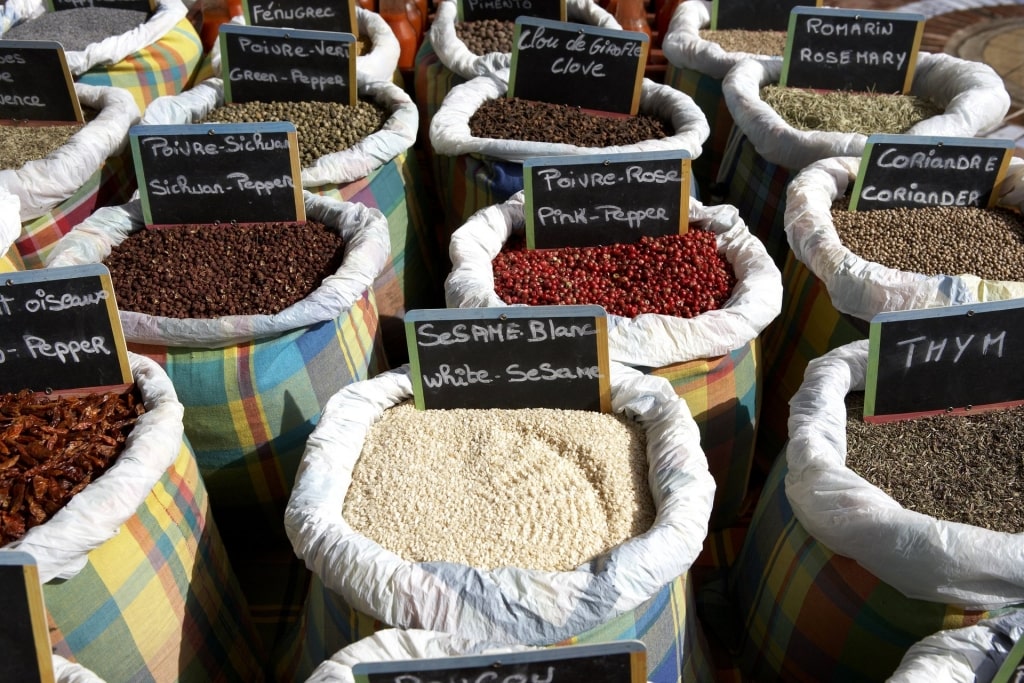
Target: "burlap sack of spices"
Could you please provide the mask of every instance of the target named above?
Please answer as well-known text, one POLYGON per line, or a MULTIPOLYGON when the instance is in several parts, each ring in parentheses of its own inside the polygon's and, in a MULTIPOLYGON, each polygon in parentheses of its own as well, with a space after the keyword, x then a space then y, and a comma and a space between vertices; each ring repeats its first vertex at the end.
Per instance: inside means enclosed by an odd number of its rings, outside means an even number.
POLYGON ((678 4, 662 42, 662 49, 668 63, 664 81, 692 97, 708 118, 710 134, 702 153, 693 163, 693 172, 699 183, 711 192, 724 156, 733 121, 722 92, 722 81, 730 69, 744 59, 767 59, 771 57, 740 51, 727 51, 718 43, 701 37, 700 30, 710 28, 712 3, 707 0, 685 0, 678 4))
MULTIPOLYGON (((787 435, 788 402, 803 380, 804 370, 812 359, 844 343, 867 338, 868 323, 877 313, 1019 298, 1024 296, 1024 282, 987 280, 970 273, 931 275, 898 270, 864 259, 845 246, 839 238, 831 213, 832 202, 850 193, 862 163, 860 157, 836 157, 815 162, 797 174, 788 187, 784 224, 790 251, 783 272, 784 291, 783 314, 764 336, 764 352, 766 385, 764 417, 759 435, 759 445, 770 459, 779 453, 787 435)), ((1012 158, 1005 179, 996 191, 998 207, 1024 210, 1024 159, 1012 158)))
MULTIPOLYGON (((791 126, 770 106, 761 99, 760 88, 780 82, 782 58, 773 60, 743 60, 729 71, 723 81, 723 95, 736 125, 718 179, 725 184, 725 201, 737 206, 753 231, 766 242, 769 252, 781 268, 788 250, 783 231, 786 186, 801 169, 815 161, 831 157, 862 155, 867 138, 865 134, 839 131, 804 131, 791 126)), ((988 65, 943 54, 920 52, 909 94, 930 100, 944 110, 942 114, 925 119, 905 131, 908 135, 973 137, 998 125, 1009 110, 1010 99, 1001 77, 988 65)))
MULTIPOLYGON (((440 256, 430 202, 414 148, 419 119, 415 104, 403 89, 389 81, 375 80, 359 72, 357 88, 359 100, 373 103, 389 114, 381 129, 367 136, 349 148, 319 157, 313 164, 300 170, 303 188, 326 197, 361 204, 379 210, 385 215, 391 243, 390 257, 373 284, 389 365, 401 364, 407 357, 402 317, 410 309, 438 307, 442 299, 441 283, 444 274, 439 269, 440 256)), ((145 124, 191 124, 202 120, 214 109, 224 105, 223 80, 212 77, 178 96, 162 98, 151 105, 141 120, 145 124)))
MULTIPOLYGON (((152 358, 165 368, 185 408, 184 427, 210 494, 211 503, 251 606, 263 616, 260 625, 268 653, 284 623, 294 619, 309 578, 290 550, 281 521, 304 445, 329 397, 346 384, 372 376, 386 366, 380 344, 377 308, 370 285, 388 260, 389 244, 384 216, 374 209, 304 193, 307 217, 338 231, 345 240, 345 257, 340 267, 306 298, 273 315, 239 315, 210 318, 169 318, 120 309, 120 319, 129 348, 152 358)), ((57 245, 48 266, 99 263, 131 233, 145 229, 139 200, 122 206, 102 209, 78 226, 57 245)))
POLYGON ((635 638, 646 642, 649 679, 657 681, 707 681, 710 673, 701 632, 694 613, 688 571, 705 538, 715 486, 699 443, 699 433, 684 401, 674 394, 668 382, 613 363, 611 373, 612 411, 630 416, 646 428, 649 482, 658 513, 652 527, 572 571, 540 571, 510 566, 490 571, 459 563, 406 561, 350 527, 341 510, 370 427, 388 409, 413 397, 409 366, 346 387, 332 398, 307 446, 286 515, 286 527, 295 550, 315 575, 304 612, 304 628, 296 641, 298 664, 282 659, 292 677, 305 675, 338 650, 383 628, 420 629, 444 632, 460 638, 524 645, 578 644, 635 638))
MULTIPOLYGON (((145 22, 122 34, 112 35, 81 50, 65 51, 69 69, 76 81, 93 85, 123 88, 132 94, 141 112, 155 97, 182 92, 188 87, 202 59, 203 51, 199 34, 187 17, 188 9, 181 0, 156 0, 154 10, 145 22)), ((9 17, 11 26, 36 18, 48 11, 46 0, 7 0, 5 18, 9 17)), ((11 27, 0 25, 5 32, 11 27)))
POLYGON ((132 375, 147 411, 139 417, 114 466, 88 484, 44 524, 30 528, 23 537, 5 547, 32 554, 40 574, 53 653, 78 663, 103 680, 263 680, 255 631, 210 510, 208 496, 193 452, 183 434, 183 408, 166 373, 150 359, 129 352, 132 375))
POLYGON ((709 130, 705 116, 690 97, 669 86, 646 79, 642 81, 639 113, 659 117, 671 123, 674 133, 666 138, 641 141, 635 144, 593 148, 567 144, 474 137, 471 132, 470 119, 485 102, 507 96, 509 69, 504 69, 492 75, 477 77, 452 89, 430 122, 430 140, 433 147, 434 176, 449 232, 460 226, 477 210, 503 202, 523 188, 522 165, 524 160, 536 157, 603 153, 607 154, 683 150, 696 159, 709 130))
MULTIPOLYGON (((734 207, 723 205, 708 207, 691 198, 689 222, 715 232, 718 251, 734 268, 738 280, 725 307, 688 318, 646 313, 632 318, 609 314, 609 352, 611 360, 646 369, 669 380, 678 395, 685 398, 701 432, 701 443, 717 486, 710 526, 715 529, 731 525, 742 511, 747 494, 763 388, 759 335, 779 313, 783 295, 780 274, 760 242, 747 229, 734 207)), ((445 282, 446 305, 456 308, 508 306, 495 292, 492 261, 511 237, 525 235, 524 192, 520 192, 505 202, 479 211, 452 235, 450 254, 453 268, 445 282)))
POLYGON ((20 199, 0 186, 0 272, 8 272, 24 270, 24 264, 14 242, 19 237, 21 229, 20 216, 20 199))
POLYGON ((0 187, 17 196, 20 203, 21 233, 15 245, 26 267, 41 267, 50 249, 59 239, 98 208, 127 201, 136 187, 127 130, 140 120, 140 110, 128 92, 119 88, 87 85, 76 82, 75 90, 82 106, 97 110, 98 114, 61 147, 44 158, 28 161, 21 168, 0 170, 0 187))
POLYGON ((844 345, 810 362, 802 386, 791 401, 789 443, 768 478, 729 581, 738 616, 739 662, 745 674, 756 680, 883 680, 895 671, 907 650, 916 642, 940 630, 968 626, 1024 602, 1024 534, 1002 533, 967 524, 950 522, 907 509, 846 466, 846 394, 865 389, 869 343, 865 340, 844 345))
POLYGON ((931 683, 935 681, 945 681, 951 683, 990 683, 1006 659, 1012 646, 1024 636, 1024 610, 1014 610, 1006 614, 981 621, 975 625, 956 629, 947 629, 929 636, 914 644, 907 652, 896 671, 887 679, 887 683, 931 683))

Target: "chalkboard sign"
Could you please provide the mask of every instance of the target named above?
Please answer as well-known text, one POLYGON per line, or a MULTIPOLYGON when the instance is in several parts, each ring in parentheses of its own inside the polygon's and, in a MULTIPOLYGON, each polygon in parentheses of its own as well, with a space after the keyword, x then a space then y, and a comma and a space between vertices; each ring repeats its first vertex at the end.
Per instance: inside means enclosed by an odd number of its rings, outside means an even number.
POLYGON ((787 31, 790 12, 796 6, 821 6, 823 0, 712 0, 710 26, 711 30, 744 30, 767 31, 787 31))
POLYGON ((45 0, 48 11, 57 11, 91 7, 130 10, 151 13, 155 8, 155 3, 150 0, 45 0))
POLYGON ((600 306, 519 306, 466 309, 431 309, 411 311, 404 317, 416 406, 421 409, 448 408, 547 408, 610 411, 609 373, 606 313, 600 306))
POLYGON ((300 178, 297 139, 294 125, 288 122, 237 124, 137 125, 128 130, 145 221, 148 226, 222 222, 250 223, 269 222, 302 222, 306 218, 300 178))
POLYGON ((868 137, 849 205, 850 210, 872 210, 905 207, 915 208, 931 206, 992 207, 998 202, 997 189, 1002 182, 1014 151, 1014 141, 989 138, 966 138, 877 134, 868 137))
POLYGON ((53 41, 28 41, 0 40, 0 120, 18 120, 60 122, 85 122, 62 45, 53 41))
POLYGON ((356 683, 430 683, 460 681, 477 681, 491 683, 524 683, 528 682, 573 683, 642 683, 646 681, 646 650, 643 642, 630 640, 597 644, 556 647, 519 652, 397 661, 357 663, 351 668, 356 683))
POLYGON ((225 102, 271 101, 292 102, 310 101, 335 102, 354 106, 357 101, 356 58, 355 38, 353 34, 222 24, 219 35, 225 102))
POLYGON ((508 96, 528 100, 567 105, 598 111, 634 115, 638 112, 642 83, 649 47, 649 40, 645 33, 601 28, 588 25, 523 17, 518 17, 515 25, 508 96))
POLYGON ((247 24, 251 26, 278 27, 346 33, 358 35, 355 0, 243 0, 242 7, 247 24))
POLYGON ((938 413, 959 413, 1024 403, 1024 300, 1011 300, 879 314, 870 323, 868 371, 865 395, 865 421, 885 421, 938 413))
POLYGON ((0 393, 10 393, 28 389, 38 392, 88 393, 98 388, 128 385, 133 382, 109 271, 105 266, 95 264, 62 268, 50 268, 0 274, 0 393))
POLYGON ((55 679, 53 660, 48 631, 41 584, 35 559, 29 554, 21 551, 3 550, 0 554, 0 613, 3 617, 0 621, 0 651, 3 655, 0 659, 0 681, 23 683, 52 683, 55 679))
POLYGON ((889 94, 907 94, 912 84, 925 18, 920 14, 881 11, 796 7, 791 11, 780 86, 889 94))
POLYGON ((462 21, 476 21, 487 20, 514 21, 520 16, 527 16, 565 22, 567 18, 567 11, 566 0, 457 0, 457 20, 462 21))
POLYGON ((524 186, 527 244, 528 248, 556 248, 568 246, 587 246, 637 242, 641 237, 686 233, 689 224, 690 160, 687 151, 660 152, 532 158, 524 161, 524 186))

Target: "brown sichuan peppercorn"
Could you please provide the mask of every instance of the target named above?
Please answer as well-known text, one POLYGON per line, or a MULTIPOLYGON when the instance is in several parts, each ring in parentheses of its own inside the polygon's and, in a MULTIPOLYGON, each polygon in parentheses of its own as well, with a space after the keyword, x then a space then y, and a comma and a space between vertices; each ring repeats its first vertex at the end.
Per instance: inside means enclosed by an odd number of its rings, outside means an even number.
POLYGON ((710 231, 691 228, 686 234, 642 238, 636 243, 601 246, 526 250, 518 244, 507 244, 492 262, 496 293, 505 303, 535 305, 590 304, 602 305, 609 314, 633 317, 647 312, 687 318, 722 307, 731 295, 737 279, 731 265, 718 254, 715 235, 710 231))

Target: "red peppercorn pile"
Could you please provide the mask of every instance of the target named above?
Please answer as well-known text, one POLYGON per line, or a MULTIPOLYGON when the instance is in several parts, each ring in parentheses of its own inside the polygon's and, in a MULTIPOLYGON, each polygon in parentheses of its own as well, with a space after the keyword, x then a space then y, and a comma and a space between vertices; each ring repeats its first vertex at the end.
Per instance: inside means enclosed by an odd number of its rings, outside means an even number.
POLYGON ((611 314, 632 317, 646 312, 688 318, 722 307, 731 295, 736 279, 731 265, 718 254, 714 232, 691 228, 686 234, 657 237, 642 237, 639 242, 592 247, 568 247, 556 249, 527 250, 519 243, 508 242, 492 262, 496 293, 504 302, 532 305, 598 304, 611 314))

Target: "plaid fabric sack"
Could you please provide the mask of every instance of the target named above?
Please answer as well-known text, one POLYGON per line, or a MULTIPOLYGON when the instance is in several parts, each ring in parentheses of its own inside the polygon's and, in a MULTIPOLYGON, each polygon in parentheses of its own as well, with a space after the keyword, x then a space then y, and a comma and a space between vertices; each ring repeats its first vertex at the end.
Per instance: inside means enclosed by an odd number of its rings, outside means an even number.
MULTIPOLYGON (((760 88, 779 82, 782 68, 782 58, 768 60, 743 60, 730 69, 723 80, 723 95, 736 126, 721 165, 719 180, 725 188, 725 201, 737 206, 753 232, 764 240, 777 264, 782 267, 787 249, 781 216, 785 209, 785 188, 801 169, 817 160, 840 156, 860 156, 868 137, 860 133, 800 130, 790 125, 770 106, 761 99, 760 88)), ((910 135, 926 135, 971 137, 1000 123, 1009 108, 1009 96, 999 75, 987 65, 946 55, 920 52, 909 94, 927 98, 944 110, 942 114, 920 121, 905 132, 910 135)))
POLYGON ((669 137, 642 141, 636 144, 595 148, 580 147, 570 144, 479 138, 472 135, 469 124, 470 118, 487 101, 507 96, 509 69, 503 69, 492 75, 477 77, 452 89, 430 122, 430 140, 433 150, 434 177, 449 234, 464 223, 471 215, 482 208, 503 202, 516 192, 523 189, 522 162, 529 157, 683 150, 696 159, 709 132, 706 117, 690 97, 667 85, 645 79, 642 84, 639 112, 657 115, 671 123, 675 133, 669 137))
POLYGON ((612 410, 630 415, 647 429, 650 482, 659 513, 655 525, 574 571, 537 571, 514 567, 486 570, 456 563, 412 562, 402 559, 351 528, 342 515, 342 505, 370 426, 389 408, 413 396, 408 366, 343 389, 332 398, 307 446, 286 515, 286 527, 296 552, 309 566, 323 587, 310 592, 297 655, 282 665, 297 667, 304 661, 317 665, 342 647, 382 627, 432 629, 465 638, 528 645, 586 642, 616 637, 652 639, 648 673, 659 671, 657 680, 679 681, 698 641, 689 641, 686 624, 696 616, 685 608, 686 574, 706 535, 714 488, 699 442, 698 431, 686 405, 672 391, 668 382, 613 363, 611 378, 612 410))
MULTIPOLYGON (((701 433, 701 443, 717 486, 710 526, 715 529, 730 525, 740 513, 747 495, 761 396, 761 372, 758 335, 778 315, 783 295, 780 275, 761 244, 748 230, 732 206, 708 207, 691 198, 689 222, 716 233, 719 253, 733 265, 738 280, 727 306, 689 319, 648 313, 632 318, 609 315, 609 358, 668 379, 678 395, 686 400, 701 433)), ((524 193, 520 191, 506 202, 479 211, 453 233, 450 251, 453 267, 444 285, 447 306, 457 308, 507 306, 495 292, 492 262, 512 235, 525 234, 524 193)))
POLYGON ((20 201, 17 196, 12 194, 0 186, 0 273, 25 270, 23 262, 14 242, 20 234, 21 227, 20 222, 20 201))
MULTIPOLYGON (((289 549, 282 522, 285 506, 305 443, 330 395, 350 382, 370 377, 384 367, 375 301, 370 286, 389 256, 389 243, 384 216, 376 210, 306 193, 306 216, 339 231, 347 243, 344 263, 309 296, 275 315, 227 316, 210 319, 174 319, 121 310, 120 317, 129 348, 156 359, 166 370, 185 409, 184 424, 227 544, 260 625, 268 652, 301 603, 308 577, 289 549), (286 579, 269 586, 262 580, 269 571, 284 573, 286 579)), ((62 239, 53 252, 50 266, 99 262, 130 233, 144 228, 139 201, 101 210, 62 239)))
MULTIPOLYGON (((779 453, 786 438, 789 400, 799 387, 809 361, 842 344, 867 338, 868 323, 877 313, 1024 297, 1022 283, 986 280, 972 274, 926 276, 919 273, 897 270, 863 259, 841 243, 831 215, 832 202, 846 195, 860 172, 860 157, 836 157, 813 163, 798 173, 786 192, 785 233, 791 249, 784 271, 783 313, 765 334, 765 410, 759 448, 770 459, 779 453)), ((997 194, 999 206, 1021 210, 1024 206, 1024 159, 1013 158, 997 194)))
POLYGON ((952 523, 908 510, 845 466, 846 394, 865 387, 868 342, 860 341, 844 345, 811 362, 804 383, 791 402, 790 441, 769 477, 732 576, 732 591, 741 621, 741 665, 749 677, 807 681, 879 681, 892 674, 912 644, 940 630, 968 626, 1024 601, 1024 576, 1018 559, 1024 549, 1024 535, 999 533, 966 524, 952 523))
POLYGON ((130 352, 132 374, 147 410, 136 423, 126 447, 112 468, 93 481, 47 522, 28 531, 24 537, 6 547, 30 553, 38 566, 54 653, 81 665, 104 680, 257 681, 264 678, 255 634, 211 512, 194 455, 183 435, 183 408, 166 373, 152 360, 130 352))
POLYGON ((21 168, 0 170, 0 187, 17 196, 20 203, 21 233, 15 244, 25 265, 30 268, 41 267, 49 251, 59 239, 98 208, 127 200, 136 187, 127 132, 139 119, 139 109, 129 94, 118 88, 78 84, 74 87, 82 105, 99 111, 96 118, 85 125, 64 145, 45 158, 28 161, 21 168))
POLYGON ((738 51, 726 51, 718 43, 702 38, 699 31, 710 27, 712 3, 705 0, 685 0, 677 5, 662 42, 662 49, 668 64, 664 81, 691 96, 707 116, 711 132, 700 156, 693 163, 693 173, 698 182, 710 191, 718 177, 733 122, 722 93, 722 81, 731 67, 744 59, 767 59, 767 56, 738 51))
MULTIPOLYGON (((398 86, 386 81, 374 80, 360 73, 358 77, 358 95, 361 100, 375 103, 390 114, 381 129, 347 149, 323 156, 301 172, 303 187, 317 194, 378 209, 384 214, 390 235, 390 255, 372 286, 390 366, 400 364, 408 357, 402 320, 405 312, 412 309, 438 307, 442 301, 440 261, 441 256, 436 237, 433 204, 427 194, 413 146, 418 126, 418 112, 410 97, 398 86)), ((150 106, 141 120, 146 124, 189 124, 201 120, 215 108, 224 104, 223 81, 214 77, 175 97, 162 98, 150 106)))

